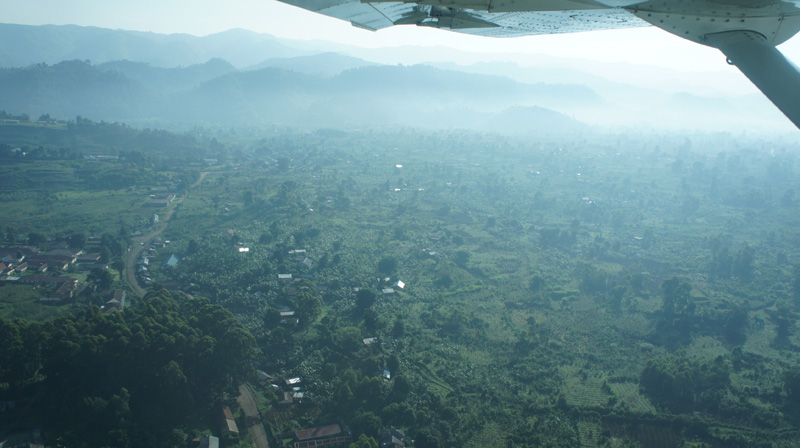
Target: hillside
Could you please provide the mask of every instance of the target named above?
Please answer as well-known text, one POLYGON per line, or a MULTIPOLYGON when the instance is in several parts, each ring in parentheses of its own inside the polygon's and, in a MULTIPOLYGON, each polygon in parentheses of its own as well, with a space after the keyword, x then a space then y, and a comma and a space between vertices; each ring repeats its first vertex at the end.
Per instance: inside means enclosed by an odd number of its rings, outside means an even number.
MULTIPOLYGON (((384 127, 403 126, 486 129, 485 124, 493 121, 496 114, 513 107, 592 107, 602 105, 602 99, 588 88, 572 85, 522 84, 503 77, 442 70, 428 66, 375 66, 349 69, 333 77, 303 74, 283 68, 270 67, 258 70, 238 71, 225 61, 215 59, 205 63, 182 68, 159 68, 143 63, 117 61, 95 66, 86 61, 72 60, 53 65, 39 64, 24 68, 0 69, 0 102, 9 110, 35 117, 47 113, 59 118, 68 118, 80 115, 97 120, 136 122, 151 121, 189 124, 198 122, 216 126, 240 123, 313 127, 362 126, 384 127)), ((547 120, 536 121, 522 131, 551 130, 547 120)))

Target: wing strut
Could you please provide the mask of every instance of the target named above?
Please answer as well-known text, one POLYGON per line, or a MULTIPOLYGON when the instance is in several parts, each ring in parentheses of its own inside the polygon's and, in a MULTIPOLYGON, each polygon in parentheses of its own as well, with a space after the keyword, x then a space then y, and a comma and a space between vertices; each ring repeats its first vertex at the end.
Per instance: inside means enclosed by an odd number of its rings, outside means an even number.
POLYGON ((762 91, 796 126, 800 129, 800 70, 793 64, 761 34, 753 31, 727 31, 705 35, 704 44, 717 48, 725 54, 730 64, 734 65, 762 91))

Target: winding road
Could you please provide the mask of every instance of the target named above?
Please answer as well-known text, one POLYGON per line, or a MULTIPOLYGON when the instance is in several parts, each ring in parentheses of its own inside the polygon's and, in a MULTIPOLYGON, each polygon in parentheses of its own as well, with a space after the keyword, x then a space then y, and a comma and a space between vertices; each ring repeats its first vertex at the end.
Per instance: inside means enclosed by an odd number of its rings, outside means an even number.
MULTIPOLYGON (((148 291, 139 285, 135 273, 136 263, 148 242, 165 230, 178 205, 187 197, 192 188, 196 187, 210 172, 201 172, 199 179, 193 183, 184 195, 172 203, 156 228, 145 234, 133 239, 132 247, 124 257, 125 264, 124 279, 136 293, 139 298, 143 297, 148 291)), ((240 395, 236 399, 245 415, 245 424, 256 448, 269 448, 268 438, 259 413, 256 403, 249 385, 244 383, 239 386, 240 395)))
POLYGON ((245 416, 245 422, 248 432, 253 440, 255 448, 269 448, 268 438, 262 422, 261 417, 256 404, 249 384, 243 383, 239 386, 240 394, 237 401, 245 416))
POLYGON ((163 216, 155 229, 141 236, 134 238, 131 247, 124 257, 125 266, 124 275, 124 280, 135 292, 140 299, 147 293, 146 289, 142 288, 139 284, 135 274, 136 263, 145 247, 145 244, 161 233, 166 229, 168 222, 173 215, 177 206, 187 197, 192 188, 196 187, 210 172, 201 172, 199 177, 180 198, 172 203, 167 211, 163 216))

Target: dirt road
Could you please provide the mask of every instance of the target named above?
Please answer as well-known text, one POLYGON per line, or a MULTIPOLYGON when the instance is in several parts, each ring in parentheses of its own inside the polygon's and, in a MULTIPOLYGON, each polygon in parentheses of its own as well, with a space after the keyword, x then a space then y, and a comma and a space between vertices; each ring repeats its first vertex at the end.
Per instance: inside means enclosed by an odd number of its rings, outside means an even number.
POLYGON ((256 404, 248 384, 242 383, 239 387, 240 396, 237 399, 238 404, 245 414, 245 423, 256 448, 269 448, 268 438, 265 430, 256 404))
POLYGON ((134 238, 131 247, 125 256, 123 257, 125 262, 124 280, 135 292, 140 299, 148 292, 139 285, 135 275, 136 271, 136 263, 145 247, 145 244, 161 233, 166 229, 168 222, 173 215, 176 208, 188 195, 192 188, 196 187, 209 173, 207 172, 201 172, 199 177, 180 198, 172 203, 166 213, 164 214, 156 228, 144 235, 134 238))

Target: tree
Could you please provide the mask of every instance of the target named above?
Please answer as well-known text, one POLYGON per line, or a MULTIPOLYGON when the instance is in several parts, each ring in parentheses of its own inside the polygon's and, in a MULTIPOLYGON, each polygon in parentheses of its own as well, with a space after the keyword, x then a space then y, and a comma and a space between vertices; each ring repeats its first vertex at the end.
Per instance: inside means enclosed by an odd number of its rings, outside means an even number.
POLYGON ((439 278, 435 281, 435 285, 442 287, 446 289, 453 285, 453 281, 452 277, 449 271, 444 270, 439 272, 439 278))
POLYGON ((470 258, 470 252, 462 250, 455 252, 454 261, 456 265, 464 269, 466 269, 467 264, 470 258))
POLYGON ((281 321, 281 317, 280 312, 276 309, 271 307, 265 312, 264 319, 264 324, 267 329, 271 329, 277 327, 281 321))
POLYGON ((529 288, 532 293, 537 294, 543 290, 545 286, 545 280, 539 275, 534 275, 529 281, 529 288))
POLYGON ((365 327, 369 332, 373 333, 379 329, 382 325, 382 321, 380 319, 378 314, 375 310, 371 309, 364 310, 364 321, 365 327))
POLYGON ((608 295, 609 299, 609 306, 611 311, 615 313, 621 313, 623 309, 623 300, 625 293, 627 289, 623 286, 617 286, 611 289, 608 295))
POLYGON ((334 393, 334 401, 337 405, 337 407, 346 408, 350 405, 350 403, 354 396, 352 391, 349 385, 344 381, 336 390, 334 393))
POLYGON ((357 441, 349 445, 349 448, 378 448, 378 444, 376 440, 372 437, 368 436, 364 434, 361 434, 357 441))
POLYGON ((386 364, 387 368, 388 369, 389 369, 392 375, 396 376, 399 372, 400 363, 398 358, 396 354, 392 354, 388 359, 386 364))
POLYGON ((36 245, 43 244, 47 242, 47 236, 42 233, 36 232, 30 232, 28 236, 28 244, 32 245, 36 245))
POLYGON ((776 330, 775 345, 781 347, 787 347, 792 345, 789 339, 793 332, 795 323, 795 314, 785 303, 778 306, 777 312, 774 313, 773 318, 776 324, 776 330))
POLYGON ((405 401, 411 391, 411 383, 403 376, 395 376, 393 382, 391 394, 393 400, 398 402, 405 401))
POLYGON ((634 292, 638 293, 642 292, 645 286, 647 279, 647 273, 640 273, 642 272, 631 275, 630 280, 630 285, 634 292))
POLYGON ((733 260, 729 252, 729 248, 726 246, 715 237, 712 241, 712 260, 709 266, 709 270, 712 275, 722 278, 726 278, 730 277, 733 266, 733 260))
POLYGON ((704 410, 711 410, 717 407, 730 383, 730 368, 722 356, 706 361, 698 361, 681 355, 658 358, 648 361, 640 377, 640 384, 644 392, 658 404, 674 412, 680 412, 704 410))
POLYGON ((190 239, 187 246, 187 255, 191 255, 196 253, 199 251, 200 247, 196 240, 192 239, 190 239))
POLYGON ((176 361, 172 360, 164 366, 158 374, 158 390, 162 400, 167 405, 165 414, 167 418, 174 419, 178 419, 192 407, 192 398, 187 378, 183 372, 180 366, 176 361))
POLYGON ((743 281, 747 281, 752 280, 754 255, 753 250, 749 245, 747 245, 737 253, 733 268, 733 274, 743 281))
POLYGON ((395 338, 400 338, 404 336, 405 334, 405 326, 404 322, 400 319, 396 319, 394 323, 392 330, 392 336, 395 338))
POLYGON ((792 270, 793 276, 792 286, 793 288, 793 294, 797 304, 800 305, 800 265, 795 265, 792 270))
POLYGON ((336 344, 342 349, 350 352, 358 350, 362 344, 361 332, 355 327, 343 327, 336 331, 335 340, 336 344))
POLYGON ((319 299, 310 293, 304 292, 299 295, 296 313, 300 325, 305 326, 310 325, 318 316, 321 310, 321 303, 319 299))
POLYGON ((18 323, 0 320, 0 338, 3 342, 0 346, 0 381, 13 384, 26 379, 27 374, 24 368, 24 363, 19 362, 25 351, 25 342, 23 338, 24 331, 18 323))
POLYGON ((112 256, 111 252, 107 246, 102 246, 100 252, 100 261, 103 263, 107 263, 111 260, 112 256))
POLYGON ((80 311, 42 325, 0 320, 0 381, 16 388, 20 383, 11 376, 24 379, 40 372, 36 388, 42 391, 25 402, 32 414, 42 419, 52 430, 53 440, 59 439, 64 446, 86 447, 91 446, 174 446, 174 428, 184 426, 192 404, 214 403, 229 384, 237 384, 236 378, 252 369, 254 339, 230 312, 204 299, 185 296, 178 303, 167 290, 149 292, 138 304, 122 313, 105 314, 95 307, 85 307, 80 311), (127 439, 138 437, 135 444, 127 439), (56 406, 51 403, 71 403, 56 406))
POLYGON ((420 448, 438 448, 442 446, 440 433, 436 429, 431 426, 426 426, 419 429, 414 439, 415 443, 414 446, 420 448))
POLYGON ((87 277, 87 280, 96 283, 100 290, 109 290, 113 282, 113 277, 108 270, 99 268, 94 268, 87 277))
POLYGON ((677 277, 673 277, 663 281, 661 286, 663 297, 662 313, 666 316, 670 317, 680 315, 685 315, 694 311, 695 306, 690 297, 691 285, 687 282, 681 282, 677 277))
POLYGON ((586 264, 579 270, 581 271, 580 278, 580 282, 579 286, 581 291, 585 294, 593 295, 593 294, 605 292, 607 287, 607 281, 605 273, 594 266, 590 264, 586 264))
POLYGON ((365 310, 373 305, 376 299, 376 295, 373 291, 366 289, 361 288, 356 295, 356 308, 362 311, 365 310))
POLYGON ((692 325, 696 306, 690 295, 692 287, 688 282, 681 282, 676 276, 663 281, 661 287, 663 295, 663 301, 659 319, 654 337, 662 343, 675 347, 680 344, 685 343, 691 338, 692 325))
POLYGON ((744 344, 746 337, 746 332, 748 325, 748 314, 746 308, 737 306, 724 315, 723 326, 723 336, 728 343, 735 344, 744 344))
POLYGON ((252 204, 254 199, 254 195, 252 191, 248 190, 246 190, 243 194, 243 200, 244 206, 248 206, 252 204))
POLYGON ((391 256, 385 256, 378 262, 378 268, 379 272, 384 273, 382 274, 390 275, 395 272, 398 262, 396 258, 391 256))
POLYGON ((404 427, 410 427, 414 425, 416 421, 416 416, 413 408, 407 402, 400 402, 398 403, 391 403, 384 408, 382 412, 382 420, 388 425, 404 427))
POLYGON ((362 435, 366 435, 370 437, 378 437, 382 426, 382 422, 380 418, 372 412, 366 412, 356 416, 352 423, 356 433, 361 433, 362 435))
POLYGON ((786 392, 786 398, 783 411, 791 417, 794 421, 800 420, 800 369, 792 368, 784 373, 784 388, 786 392))
POLYGON ((66 240, 70 248, 75 249, 83 249, 87 241, 87 237, 85 233, 81 232, 76 232, 69 236, 66 240))

